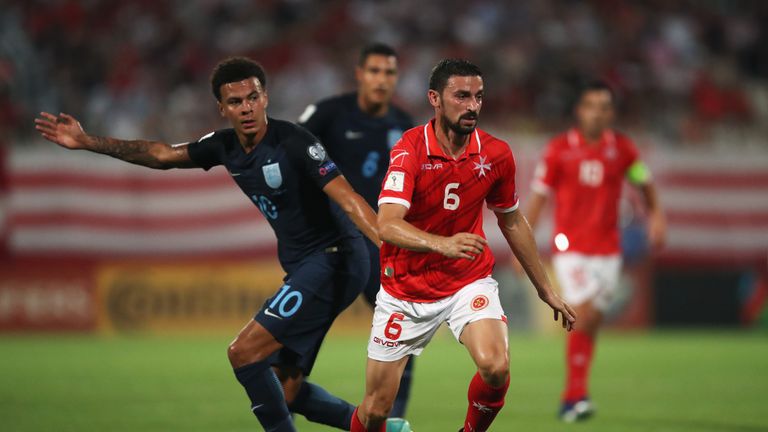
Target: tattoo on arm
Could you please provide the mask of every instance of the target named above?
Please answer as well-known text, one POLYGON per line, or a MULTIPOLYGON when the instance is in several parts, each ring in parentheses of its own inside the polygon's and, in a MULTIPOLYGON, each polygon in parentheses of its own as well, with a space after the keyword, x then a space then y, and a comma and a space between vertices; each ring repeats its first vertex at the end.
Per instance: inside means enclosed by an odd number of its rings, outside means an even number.
MULTIPOLYGON (((172 153, 174 160, 181 161, 185 160, 184 155, 187 151, 186 147, 172 147, 160 142, 143 140, 122 140, 108 137, 92 136, 91 135, 89 149, 95 152, 111 156, 127 162, 152 168, 170 168, 167 161, 160 160, 158 157, 160 153, 167 152, 172 153)), ((180 164, 174 164, 173 166, 183 166, 180 164)))

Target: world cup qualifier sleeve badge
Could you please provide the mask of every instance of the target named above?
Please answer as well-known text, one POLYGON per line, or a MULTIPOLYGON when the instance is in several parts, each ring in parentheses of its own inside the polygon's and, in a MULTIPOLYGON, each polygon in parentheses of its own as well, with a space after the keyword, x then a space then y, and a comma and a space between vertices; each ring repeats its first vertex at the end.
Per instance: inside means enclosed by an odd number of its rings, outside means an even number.
POLYGON ((322 145, 319 142, 312 145, 307 148, 308 155, 312 159, 319 162, 324 162, 327 157, 326 151, 322 145))

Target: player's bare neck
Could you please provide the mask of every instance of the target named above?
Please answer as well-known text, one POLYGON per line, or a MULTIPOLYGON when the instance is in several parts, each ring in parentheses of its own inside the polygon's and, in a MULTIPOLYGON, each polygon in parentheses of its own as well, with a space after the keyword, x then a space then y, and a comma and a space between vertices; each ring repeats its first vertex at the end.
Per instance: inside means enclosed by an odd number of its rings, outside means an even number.
POLYGON ((254 150, 258 145, 266 134, 267 126, 265 123, 265 127, 261 129, 255 134, 244 134, 237 132, 238 139, 245 153, 248 154, 254 150))
POLYGON ((601 143, 603 134, 603 130, 599 130, 589 131, 582 129, 581 131, 586 145, 591 146, 596 146, 601 143))
POLYGON ((436 128, 436 135, 438 143, 446 155, 454 159, 457 159, 463 155, 470 140, 470 135, 458 134, 446 126, 441 124, 440 127, 436 128))

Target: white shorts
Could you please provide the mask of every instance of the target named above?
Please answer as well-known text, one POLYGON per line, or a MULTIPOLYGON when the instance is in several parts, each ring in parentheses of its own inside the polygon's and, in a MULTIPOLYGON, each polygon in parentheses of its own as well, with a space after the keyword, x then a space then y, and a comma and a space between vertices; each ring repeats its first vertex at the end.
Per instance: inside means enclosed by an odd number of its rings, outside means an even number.
POLYGON ((458 341, 466 324, 483 319, 506 320, 498 294, 498 283, 490 276, 467 285, 451 296, 429 303, 410 302, 396 298, 386 292, 383 288, 379 290, 377 297, 368 349, 368 357, 374 360, 391 362, 410 355, 419 355, 443 322, 447 323, 454 336, 458 341))
POLYGON ((614 302, 617 292, 622 260, 620 255, 586 255, 574 252, 556 253, 552 259, 554 269, 564 300, 572 306, 577 306, 591 300, 597 309, 605 312, 614 302))

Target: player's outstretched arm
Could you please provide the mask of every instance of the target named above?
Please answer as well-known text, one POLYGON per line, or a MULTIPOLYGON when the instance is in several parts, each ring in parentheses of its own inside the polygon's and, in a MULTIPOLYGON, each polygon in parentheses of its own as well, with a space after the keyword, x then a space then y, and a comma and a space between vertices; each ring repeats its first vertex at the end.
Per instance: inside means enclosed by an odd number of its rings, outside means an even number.
POLYGON ((576 315, 572 308, 566 303, 554 292, 540 259, 531 228, 524 216, 518 211, 504 213, 496 213, 499 226, 509 245, 536 289, 539 297, 554 310, 554 318, 556 322, 560 313, 562 316, 562 326, 570 331, 575 323, 576 315))
POLYGON ((343 176, 339 176, 328 183, 322 190, 340 206, 362 233, 372 241, 376 245, 380 245, 380 240, 377 227, 376 218, 376 214, 373 210, 361 196, 355 192, 349 183, 343 176))
POLYGON ((421 252, 436 252, 451 258, 473 259, 477 254, 481 254, 487 242, 483 237, 469 233, 460 233, 447 237, 431 234, 417 228, 403 219, 409 210, 404 206, 399 204, 382 204, 379 209, 378 219, 379 233, 381 240, 405 249, 421 252))
POLYGON ((68 149, 82 149, 104 154, 135 164, 158 169, 181 168, 192 168, 196 166, 190 158, 186 146, 172 146, 163 142, 140 140, 123 140, 106 137, 99 137, 86 134, 79 122, 72 116, 62 113, 57 116, 43 111, 39 118, 35 119, 36 129, 46 139, 68 149))

